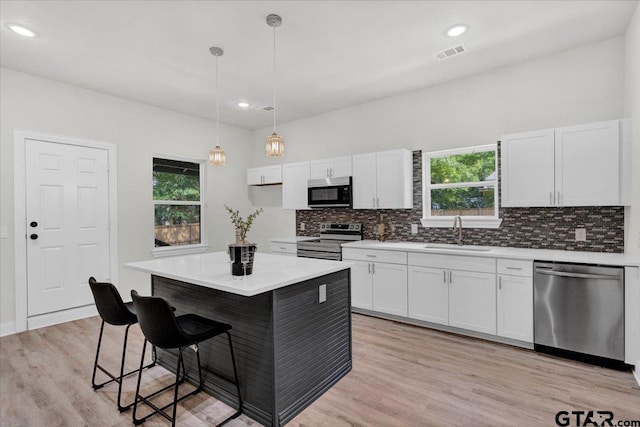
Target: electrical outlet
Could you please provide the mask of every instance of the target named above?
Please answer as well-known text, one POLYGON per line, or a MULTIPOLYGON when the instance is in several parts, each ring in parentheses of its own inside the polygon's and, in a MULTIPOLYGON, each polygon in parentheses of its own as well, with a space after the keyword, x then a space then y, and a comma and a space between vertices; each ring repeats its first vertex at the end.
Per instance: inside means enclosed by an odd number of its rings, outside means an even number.
POLYGON ((299 228, 301 231, 305 231, 306 229, 306 224, 303 222, 301 222, 299 226, 299 228))
POLYGON ((326 284, 323 284, 319 286, 319 303, 321 303, 325 302, 327 298, 326 291, 326 284))
POLYGON ((576 228, 575 231, 575 241, 586 241, 586 229, 584 228, 576 228))
POLYGON ((411 234, 415 235, 416 234, 418 233, 418 224, 411 224, 411 234))

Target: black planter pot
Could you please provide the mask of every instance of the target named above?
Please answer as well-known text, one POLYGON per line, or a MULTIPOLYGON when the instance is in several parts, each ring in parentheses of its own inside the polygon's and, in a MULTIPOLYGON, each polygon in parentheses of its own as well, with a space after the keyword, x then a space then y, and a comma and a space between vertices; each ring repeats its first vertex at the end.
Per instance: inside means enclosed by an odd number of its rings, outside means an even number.
POLYGON ((231 273, 235 276, 243 276, 252 274, 254 255, 257 248, 256 244, 229 244, 229 254, 231 262, 231 273))

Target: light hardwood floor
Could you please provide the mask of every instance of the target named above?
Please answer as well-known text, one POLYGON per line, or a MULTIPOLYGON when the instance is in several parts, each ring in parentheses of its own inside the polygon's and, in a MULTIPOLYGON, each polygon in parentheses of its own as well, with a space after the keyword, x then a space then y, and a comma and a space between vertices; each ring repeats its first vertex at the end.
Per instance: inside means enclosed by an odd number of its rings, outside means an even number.
MULTIPOLYGON (((640 420, 640 390, 631 373, 606 369, 507 346, 360 315, 353 315, 353 370, 335 386, 293 420, 291 426, 553 426, 555 414, 561 410, 612 410, 616 420, 640 420)), ((120 414, 115 408, 117 388, 114 384, 96 392, 91 389, 90 378, 100 319, 96 317, 0 338, 0 426, 131 426, 131 411, 120 414)), ((226 417, 233 410, 203 392, 179 404, 177 425, 190 426, 210 425, 226 417)), ((105 365, 117 368, 119 361, 123 328, 107 327, 104 342, 105 365)), ((139 327, 131 328, 129 362, 130 369, 137 365, 142 339, 139 327)), ((156 367, 145 372, 145 383, 170 382, 173 376, 162 368, 156 367)), ((131 399, 135 385, 135 375, 125 381, 125 399, 131 399)), ((258 425, 244 415, 228 426, 258 425)), ((163 426, 169 423, 155 416, 143 425, 163 426)))

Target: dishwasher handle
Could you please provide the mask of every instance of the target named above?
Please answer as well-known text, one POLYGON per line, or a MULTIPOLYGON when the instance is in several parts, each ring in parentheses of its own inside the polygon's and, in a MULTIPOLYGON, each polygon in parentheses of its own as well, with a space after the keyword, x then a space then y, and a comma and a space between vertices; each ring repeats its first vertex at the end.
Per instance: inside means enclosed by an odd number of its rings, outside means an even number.
POLYGON ((577 273, 556 271, 545 269, 538 269, 534 270, 536 274, 540 274, 557 276, 575 278, 593 279, 608 280, 621 280, 621 275, 609 275, 595 274, 577 273))

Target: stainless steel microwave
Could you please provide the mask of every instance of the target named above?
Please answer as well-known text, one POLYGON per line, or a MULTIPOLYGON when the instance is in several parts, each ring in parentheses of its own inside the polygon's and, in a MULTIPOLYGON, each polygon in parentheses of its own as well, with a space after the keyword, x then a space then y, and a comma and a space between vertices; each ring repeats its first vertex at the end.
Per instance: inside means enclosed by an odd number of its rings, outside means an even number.
POLYGON ((338 177, 336 178, 313 179, 308 181, 308 206, 311 208, 334 207, 352 207, 352 177, 338 177))

